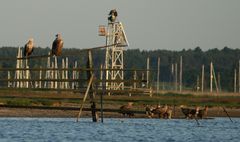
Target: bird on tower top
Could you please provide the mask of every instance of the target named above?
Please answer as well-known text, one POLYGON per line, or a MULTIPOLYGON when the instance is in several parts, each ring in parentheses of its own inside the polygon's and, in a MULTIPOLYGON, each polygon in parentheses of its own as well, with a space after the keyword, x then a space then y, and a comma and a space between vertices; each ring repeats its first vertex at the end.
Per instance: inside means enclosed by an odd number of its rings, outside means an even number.
POLYGON ((25 44, 24 49, 24 56, 30 56, 33 51, 34 46, 33 39, 34 38, 29 38, 28 42, 25 44))
POLYGON ((59 56, 61 55, 63 46, 63 40, 61 36, 62 35, 58 33, 56 36, 56 39, 53 41, 52 46, 52 55, 59 56))
POLYGON ((117 9, 114 9, 110 11, 109 14, 108 20, 111 22, 115 22, 116 18, 118 15, 117 11, 115 10, 117 9))

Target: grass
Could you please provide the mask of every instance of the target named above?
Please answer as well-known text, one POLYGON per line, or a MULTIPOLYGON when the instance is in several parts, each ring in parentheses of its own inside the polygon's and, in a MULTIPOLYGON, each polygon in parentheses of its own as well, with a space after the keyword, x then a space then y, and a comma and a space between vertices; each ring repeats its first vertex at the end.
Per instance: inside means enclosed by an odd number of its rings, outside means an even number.
MULTIPOLYGON (((141 105, 148 104, 153 105, 162 104, 175 105, 180 106, 178 105, 197 106, 215 106, 236 107, 240 107, 240 96, 221 96, 199 95, 194 95, 189 93, 181 94, 170 92, 166 93, 160 94, 154 94, 151 98, 147 95, 140 94, 136 95, 136 94, 131 97, 124 95, 119 95, 105 96, 103 97, 104 101, 104 105, 110 105, 113 107, 125 104, 129 102, 134 102, 135 105, 141 105)), ((83 95, 76 94, 72 94, 68 92, 66 92, 59 94, 55 93, 51 91, 40 91, 36 92, 24 90, 19 91, 13 90, 15 91, 7 90, 0 90, 0 103, 8 105, 27 106, 35 105, 48 106, 52 106, 54 103, 59 102, 62 104, 69 104, 78 105, 81 103, 83 95)), ((100 101, 100 97, 96 95, 96 101, 99 105, 100 101)), ((88 102, 85 103, 88 104, 88 102)))

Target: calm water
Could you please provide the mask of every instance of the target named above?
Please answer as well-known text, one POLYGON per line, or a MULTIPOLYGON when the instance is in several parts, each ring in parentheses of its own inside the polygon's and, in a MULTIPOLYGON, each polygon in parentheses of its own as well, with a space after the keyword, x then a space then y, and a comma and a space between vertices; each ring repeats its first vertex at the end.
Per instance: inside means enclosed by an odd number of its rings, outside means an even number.
POLYGON ((234 123, 232 123, 226 118, 217 118, 209 120, 200 120, 200 126, 198 126, 195 120, 181 120, 139 119, 104 119, 104 123, 92 123, 90 119, 80 119, 80 122, 76 123, 75 119, 65 118, 0 118, 0 141, 15 141, 19 142, 24 141, 90 141, 114 142, 116 141, 123 142, 138 141, 143 142, 152 141, 164 141, 171 142, 180 141, 184 142, 208 141, 216 142, 225 141, 227 142, 232 141, 240 142, 240 118, 233 119, 234 123))

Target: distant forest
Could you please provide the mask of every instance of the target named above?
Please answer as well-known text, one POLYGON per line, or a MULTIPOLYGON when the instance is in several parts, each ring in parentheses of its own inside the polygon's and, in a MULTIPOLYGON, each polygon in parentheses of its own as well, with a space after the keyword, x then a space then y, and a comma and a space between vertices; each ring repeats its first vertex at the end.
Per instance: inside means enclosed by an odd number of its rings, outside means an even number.
MULTIPOLYGON (((159 56, 161 60, 160 69, 160 82, 170 83, 174 81, 173 76, 171 72, 172 64, 178 64, 178 70, 179 72, 179 67, 180 55, 183 59, 183 84, 185 88, 192 89, 196 89, 197 77, 199 76, 201 82, 201 68, 204 63, 205 67, 205 89, 209 89, 209 77, 210 63, 212 60, 216 76, 220 76, 220 82, 222 91, 233 91, 234 77, 234 69, 236 69, 238 75, 238 70, 240 55, 240 49, 231 49, 225 46, 222 50, 216 49, 211 49, 207 51, 202 51, 200 47, 196 47, 195 49, 184 50, 180 51, 160 50, 149 50, 129 49, 125 50, 124 55, 124 69, 146 69, 146 64, 148 56, 150 59, 150 69, 152 69, 150 76, 151 81, 154 82, 156 81, 157 67, 157 61, 159 56)), ((74 63, 74 61, 78 61, 80 67, 85 67, 87 60, 87 52, 82 52, 81 49, 73 49, 69 48, 67 49, 63 49, 63 54, 70 55, 74 55, 69 58, 69 66, 72 67, 74 63)), ((18 48, 14 47, 0 47, 0 58, 16 58, 18 48)), ((93 52, 94 68, 100 68, 100 65, 104 63, 105 57, 105 50, 96 50, 93 52)), ((34 59, 30 60, 30 68, 46 67, 46 58, 42 59, 34 59)), ((6 61, 1 59, 0 62, 0 68, 15 68, 16 60, 10 60, 6 61)), ((47 55, 51 48, 42 48, 38 47, 34 49, 32 56, 47 55)), ((133 73, 127 71, 124 78, 132 78, 133 73)), ((0 72, 0 78, 6 78, 6 73, 0 72)), ((57 60, 61 62, 61 57, 57 60)), ((140 78, 140 74, 143 73, 138 73, 140 78)))

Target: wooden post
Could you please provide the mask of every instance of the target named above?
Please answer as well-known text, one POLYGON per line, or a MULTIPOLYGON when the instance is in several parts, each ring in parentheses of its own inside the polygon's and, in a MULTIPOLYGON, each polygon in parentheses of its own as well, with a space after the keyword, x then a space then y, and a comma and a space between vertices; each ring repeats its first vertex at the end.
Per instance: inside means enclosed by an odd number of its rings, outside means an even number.
MULTIPOLYGON (((65 64, 66 62, 65 69, 66 67, 65 74, 65 78, 67 81, 68 77, 68 59, 67 56, 65 60, 66 60, 65 64)), ((65 88, 68 89, 69 87, 69 82, 66 81, 65 84, 65 88)))
POLYGON ((93 80, 94 76, 91 76, 91 77, 88 83, 87 90, 86 91, 81 105, 80 108, 77 118, 77 123, 81 115, 84 104, 87 98, 87 96, 91 87, 93 80))
POLYGON ((177 67, 178 69, 177 64, 176 62, 175 65, 175 89, 177 92, 178 88, 178 72, 177 67))
POLYGON ((221 79, 220 72, 218 72, 218 80, 217 78, 218 84, 219 92, 221 92, 221 79))
POLYGON ((100 82, 100 86, 103 86, 103 83, 102 85, 103 81, 103 65, 101 63, 100 68, 100 79, 102 82, 100 82))
POLYGON ((179 89, 181 93, 182 91, 182 56, 180 56, 180 66, 179 79, 179 89))
POLYGON ((135 80, 136 82, 137 77, 137 73, 135 69, 134 72, 134 85, 133 86, 134 90, 135 90, 137 86, 135 80))
MULTIPOLYGON (((11 75, 9 70, 8 72, 8 80, 12 79, 11 78, 11 75)), ((12 82, 8 81, 8 88, 11 87, 11 83, 12 82)))
MULTIPOLYGON (((65 61, 63 57, 62 62, 62 69, 66 69, 65 68, 65 61)), ((66 71, 62 70, 61 74, 63 75, 61 75, 62 77, 60 78, 65 79, 65 72, 66 71)), ((64 87, 64 82, 61 82, 61 89, 64 89, 65 85, 64 87)))
MULTIPOLYGON (((51 74, 51 70, 49 70, 51 67, 50 57, 51 53, 49 51, 48 55, 49 55, 47 59, 47 66, 48 70, 46 70, 45 77, 45 79, 50 79, 51 74)), ((44 88, 49 88, 50 86, 49 87, 50 82, 49 81, 45 81, 44 84, 44 88)))
MULTIPOLYGON (((54 69, 53 71, 54 67, 54 62, 52 62, 51 71, 51 79, 54 79, 54 69)), ((55 82, 51 81, 51 88, 54 88, 54 83, 55 82)))
MULTIPOLYGON (((20 71, 20 77, 19 75, 20 78, 18 79, 23 79, 23 72, 25 71, 21 70, 20 71)), ((21 59, 20 61, 20 65, 19 63, 20 68, 23 68, 23 60, 21 59)), ((20 86, 18 87, 23 88, 23 83, 25 82, 21 81, 20 82, 20 86)), ((22 50, 20 48, 20 59, 21 57, 22 59, 22 50)))
MULTIPOLYGON (((104 75, 103 72, 104 74, 103 70, 101 70, 102 72, 101 76, 102 75, 102 92, 100 96, 101 111, 101 121, 103 124, 103 95, 107 94, 106 93, 106 78, 104 77, 103 76, 104 75)), ((103 69, 103 67, 101 64, 101 69, 103 69)))
MULTIPOLYGON (((97 121, 98 117, 97 119, 96 108, 96 104, 94 99, 95 97, 95 95, 96 91, 95 93, 94 89, 95 91, 94 86, 92 82, 90 89, 92 93, 90 93, 90 98, 91 102, 90 100, 91 105, 92 117, 93 122, 97 122, 97 121)), ((92 70, 93 69, 93 65, 92 54, 91 50, 88 50, 88 61, 87 68, 91 69, 88 71, 87 72, 88 80, 90 80, 93 76, 94 78, 94 74, 92 70)))
MULTIPOLYGON (((28 68, 29 70, 29 66, 26 65, 26 69, 28 70, 25 70, 25 79, 29 80, 27 79, 29 79, 29 72, 28 68)), ((29 81, 27 81, 25 83, 25 87, 28 88, 29 88, 29 81)))
POLYGON ((210 64, 210 91, 212 94, 212 86, 213 76, 213 72, 212 67, 213 69, 212 61, 210 64))
POLYGON ((42 88, 42 80, 41 82, 42 76, 42 70, 41 69, 42 67, 40 65, 39 77, 40 81, 39 82, 39 86, 37 87, 42 88))
POLYGON ((199 89, 199 74, 197 77, 196 90, 198 93, 199 89))
POLYGON ((146 72, 147 76, 146 74, 147 84, 147 88, 149 88, 149 56, 147 59, 147 74, 146 72))
MULTIPOLYGON (((54 67, 53 68, 55 69, 54 72, 54 79, 58 79, 58 75, 57 72, 59 71, 55 70, 58 69, 57 62, 57 58, 55 55, 54 60, 54 67)), ((57 89, 58 85, 57 83, 59 82, 55 81, 54 84, 54 88, 57 89)))
POLYGON ((240 61, 239 59, 239 63, 238 68, 239 66, 238 71, 238 90, 240 94, 240 61))
POLYGON ((142 88, 146 86, 144 85, 146 85, 144 79, 145 81, 144 72, 142 72, 142 77, 141 75, 142 79, 142 83, 141 86, 142 88))
POLYGON ((204 88, 204 74, 205 70, 204 72, 205 68, 204 70, 204 65, 202 65, 202 69, 201 78, 201 90, 203 94, 204 88))
POLYGON ((237 81, 236 82, 237 78, 236 80, 237 76, 236 73, 236 69, 234 69, 234 93, 236 93, 236 83, 237 81))
POLYGON ((158 63, 157 76, 157 95, 159 92, 159 87, 160 73, 160 57, 158 57, 158 63))
MULTIPOLYGON (((77 79, 76 74, 76 70, 73 70, 72 73, 72 79, 77 79)), ((75 89, 76 85, 76 84, 75 80, 73 83, 72 81, 72 89, 75 89)), ((77 61, 75 61, 74 64, 73 69, 76 69, 77 67, 77 61)))
POLYGON ((214 68, 212 63, 212 68, 214 80, 215 83, 216 91, 219 92, 218 85, 215 73, 214 68))

